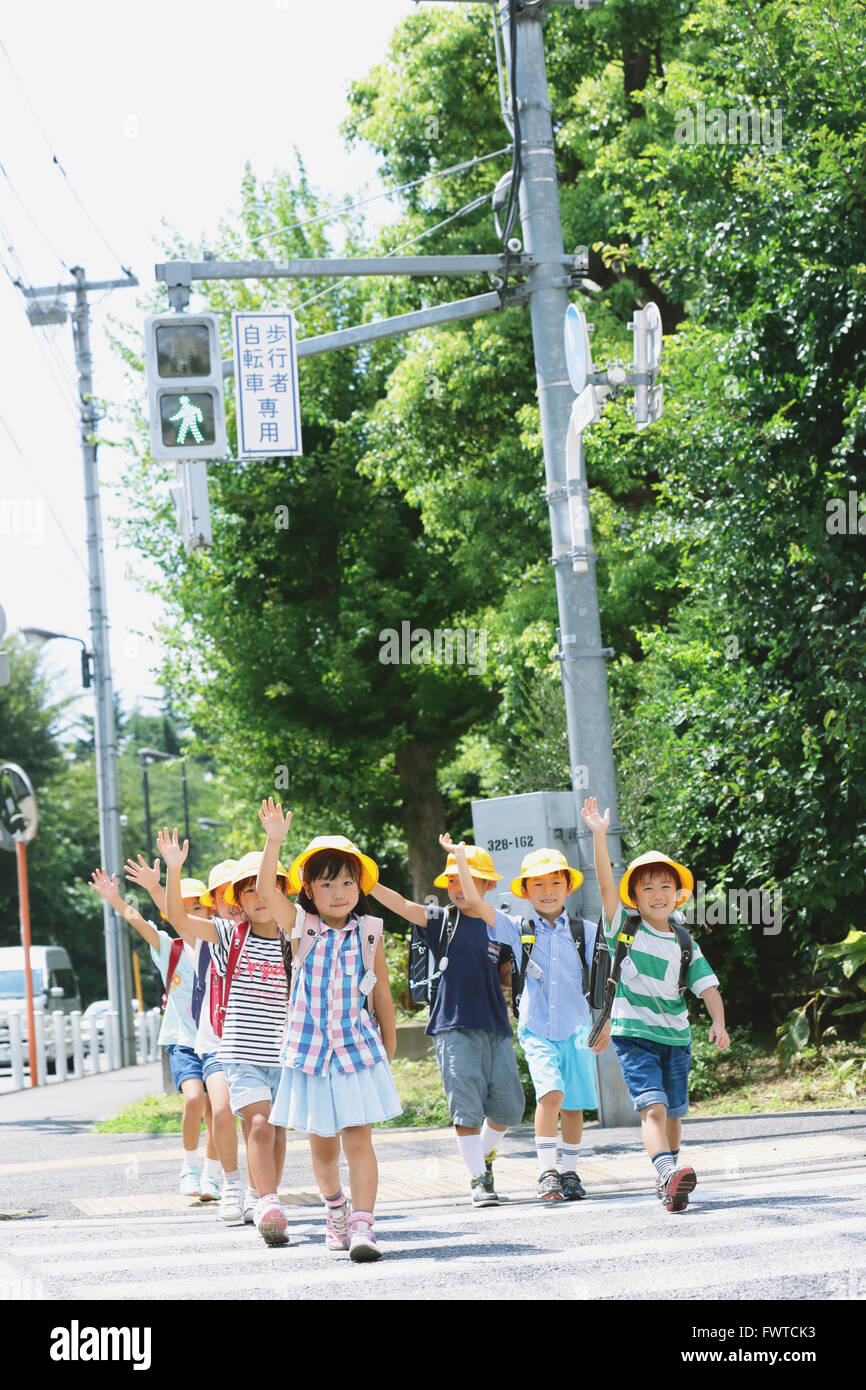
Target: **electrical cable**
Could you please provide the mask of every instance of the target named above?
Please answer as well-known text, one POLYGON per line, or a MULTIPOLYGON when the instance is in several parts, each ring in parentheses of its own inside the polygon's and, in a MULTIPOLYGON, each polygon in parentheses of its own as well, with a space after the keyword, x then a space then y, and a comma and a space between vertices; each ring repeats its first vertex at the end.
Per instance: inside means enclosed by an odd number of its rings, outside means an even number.
MULTIPOLYGON (((434 172, 391 189, 359 200, 346 206, 336 207, 316 216, 258 235, 246 243, 253 246, 259 241, 295 230, 342 216, 368 203, 384 198, 388 198, 437 178, 445 178, 507 153, 512 153, 512 146, 508 145, 494 152, 434 172)), ((263 207, 267 204, 254 204, 253 207, 263 207)))
POLYGON ((515 86, 515 75, 517 40, 516 0, 509 0, 509 51, 510 55, 509 82, 513 141, 512 152, 512 175, 504 217, 501 223, 503 244, 508 244, 517 214, 519 188, 522 175, 521 136, 519 114, 515 86))
POLYGON ((50 496, 40 482, 33 469, 32 463, 27 460, 4 417, 0 413, 0 424, 20 458, 27 472, 28 478, 32 480, 46 501, 48 508, 69 548, 89 582, 89 573, 85 564, 65 529, 62 522, 54 509, 50 496))
POLYGON ((4 165, 0 162, 0 172, 9 184, 10 189, 24 212, 52 253, 67 272, 71 274, 71 269, 50 240, 40 224, 29 210, 15 186, 9 174, 4 165))
POLYGON ((1 37, 0 48, 23 94, 38 129, 49 151, 52 161, 65 180, 70 193, 101 240, 126 275, 131 277, 132 271, 123 264, 117 253, 108 241, 90 214, 75 189, 65 169, 61 163, 41 122, 35 108, 13 63, 10 55, 1 37))

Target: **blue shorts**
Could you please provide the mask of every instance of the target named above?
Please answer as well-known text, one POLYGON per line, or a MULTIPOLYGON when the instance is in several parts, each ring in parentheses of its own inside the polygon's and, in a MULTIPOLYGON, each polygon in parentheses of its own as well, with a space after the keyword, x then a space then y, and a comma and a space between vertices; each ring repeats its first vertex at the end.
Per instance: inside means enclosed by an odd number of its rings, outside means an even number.
POLYGON ((259 1064, 245 1061, 236 1063, 223 1063, 223 1070, 228 1084, 230 1105, 233 1113, 237 1115, 247 1106, 265 1101, 272 1106, 282 1077, 283 1067, 278 1064, 273 1065, 259 1064))
POLYGON ((169 1058, 172 1077, 177 1091, 181 1090, 182 1083, 192 1078, 204 1082, 202 1059, 194 1049, 183 1045, 173 1044, 166 1048, 169 1058))
POLYGON ((222 1073, 223 1069, 222 1063, 218 1059, 216 1050, 201 1054, 202 1071, 203 1079, 206 1083, 211 1076, 218 1073, 222 1073))
POLYGON ((524 1051, 537 1098, 541 1098, 552 1091, 560 1091, 564 1094, 560 1109, 567 1110, 596 1109, 598 1104, 595 1079, 596 1063, 595 1054, 585 1046, 590 1025, 582 1025, 569 1038, 559 1041, 545 1039, 524 1028, 518 1027, 518 1039, 524 1051))
POLYGON ((635 1111, 640 1111, 655 1103, 661 1103, 666 1107, 669 1118, 682 1118, 688 1111, 688 1080, 692 1047, 659 1043, 643 1038, 623 1038, 614 1036, 612 1040, 635 1111))

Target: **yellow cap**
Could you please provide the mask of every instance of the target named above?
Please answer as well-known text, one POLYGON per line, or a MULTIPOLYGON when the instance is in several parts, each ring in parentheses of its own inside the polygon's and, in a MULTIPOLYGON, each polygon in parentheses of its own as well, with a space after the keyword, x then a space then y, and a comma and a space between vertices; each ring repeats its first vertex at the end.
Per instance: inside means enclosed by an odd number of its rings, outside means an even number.
MULTIPOLYGON (((263 851, 251 851, 244 855, 236 864, 231 876, 231 881, 226 889, 225 900, 229 906, 237 906, 234 890, 234 885, 249 877, 257 876, 263 856, 263 851)), ((276 873, 276 877, 281 877, 285 880, 287 876, 284 868, 278 863, 276 873)))
POLYGON ((569 893, 574 892, 584 880, 582 872, 568 865, 566 858, 559 850, 548 848, 542 848, 526 855, 522 862, 519 875, 511 882, 511 891, 515 896, 526 899, 528 895, 523 888, 521 880, 559 872, 566 873, 569 877, 569 893))
POLYGON ((630 880, 633 871, 645 865, 656 864, 666 864, 675 869, 680 879, 681 887, 676 899, 676 907, 682 905, 690 896, 694 887, 694 879, 689 869, 660 852, 650 851, 633 860, 628 866, 619 886, 619 895, 622 902, 627 906, 638 908, 631 895, 630 880))
POLYGON ((378 867, 374 860, 362 853, 350 840, 340 836, 321 836, 313 839, 306 848, 295 858, 289 869, 288 878, 290 890, 299 893, 302 889, 301 870, 306 862, 314 855, 323 850, 331 849, 356 858, 361 864, 361 892, 367 893, 377 884, 379 876, 378 867))
MULTIPOLYGON (((482 848, 472 845, 468 845, 464 848, 471 875, 475 878, 497 882, 503 877, 496 872, 490 854, 482 848)), ((447 857, 445 869, 434 881, 434 886, 447 889, 449 877, 458 877, 458 871, 455 855, 450 852, 447 857)))
POLYGON ((207 891, 201 896, 201 904, 208 907, 217 907, 212 895, 214 889, 230 885, 237 862, 235 859, 227 859, 214 866, 210 871, 208 881, 207 891))

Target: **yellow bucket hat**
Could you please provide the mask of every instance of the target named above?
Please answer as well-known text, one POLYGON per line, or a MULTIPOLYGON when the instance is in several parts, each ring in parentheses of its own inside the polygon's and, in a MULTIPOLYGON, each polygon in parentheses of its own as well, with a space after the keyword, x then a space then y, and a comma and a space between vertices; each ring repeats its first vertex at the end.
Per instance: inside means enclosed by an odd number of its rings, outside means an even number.
POLYGON ((566 873, 569 877, 569 893, 574 892, 584 880, 582 872, 568 865, 566 858, 560 851, 548 848, 542 848, 526 855, 522 861, 519 875, 511 882, 511 891, 515 896, 525 899, 529 896, 522 887, 523 878, 536 877, 558 872, 566 873))
POLYGON ((207 891, 202 895, 200 900, 203 906, 216 907, 216 904, 212 896, 213 890, 230 884, 237 861, 233 859, 227 859, 214 866, 210 871, 208 880, 207 891))
MULTIPOLYGON (((205 890, 205 885, 202 881, 193 878, 181 879, 180 886, 181 898, 184 899, 194 897, 200 901, 201 897, 205 890)), ((160 910, 160 915, 164 921, 168 920, 165 913, 160 910)))
MULTIPOLYGON (((231 881, 225 892, 225 901, 230 906, 237 906, 234 890, 234 885, 246 878, 257 875, 263 856, 263 851, 251 851, 246 854, 237 862, 231 877, 231 881)), ((278 863, 276 873, 277 877, 287 878, 286 872, 282 865, 278 863)))
POLYGON ((379 874, 378 867, 374 860, 364 854, 349 840, 341 836, 321 836, 313 839, 304 850, 293 860, 288 872, 288 879, 290 891, 298 893, 302 891, 302 882, 301 871, 305 863, 314 855, 322 850, 331 849, 358 859, 361 866, 361 893, 368 893, 378 882, 379 874))
POLYGON ((619 896, 624 905, 637 909, 637 905, 631 896, 630 879, 633 872, 644 865, 655 864, 665 864, 670 866, 677 872, 682 886, 677 896, 676 903, 677 908, 689 898, 694 888, 694 879, 690 870, 660 852, 650 851, 633 860, 628 866, 619 886, 619 896))
MULTIPOLYGON (((477 846, 470 845, 465 847, 465 852, 471 875, 475 878, 497 882, 503 877, 495 871, 492 859, 487 851, 477 846)), ((458 876, 458 870, 454 853, 448 853, 445 869, 434 881, 434 886, 441 888, 448 888, 448 878, 458 876)))

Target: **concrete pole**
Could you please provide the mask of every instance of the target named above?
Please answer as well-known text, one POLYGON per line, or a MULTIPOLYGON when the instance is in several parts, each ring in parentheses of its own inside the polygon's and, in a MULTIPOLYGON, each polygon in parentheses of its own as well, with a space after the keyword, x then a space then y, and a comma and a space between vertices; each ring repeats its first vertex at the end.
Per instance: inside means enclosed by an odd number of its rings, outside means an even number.
MULTIPOLYGON (((570 281, 563 271, 563 244, 552 126, 543 47, 543 11, 539 5, 518 11, 514 73, 508 43, 509 2, 501 0, 500 8, 510 83, 518 101, 522 171, 519 201, 524 250, 539 260, 529 273, 530 307, 548 499, 560 629, 559 654, 567 723, 571 778, 575 798, 578 833, 576 866, 582 869, 581 913, 596 920, 602 906, 593 861, 591 833, 584 827, 579 812, 586 795, 596 795, 601 810, 610 807, 609 853, 616 877, 623 871, 606 679, 590 531, 586 530, 590 558, 583 573, 574 573, 571 555, 572 541, 566 478, 566 443, 574 393, 567 375, 563 336, 570 281)), ((637 1122, 612 1047, 598 1057, 600 1123, 607 1127, 637 1122)), ((586 487, 581 446, 579 487, 586 487)))
MULTIPOLYGON (((72 322, 80 401, 81 441, 84 471, 92 651, 94 660, 95 739, 101 859, 109 875, 116 874, 121 883, 123 866, 117 771, 117 749, 105 593, 104 560, 95 432, 98 416, 92 397, 92 361, 85 271, 78 266, 71 270, 77 282, 72 322)), ((135 1044, 131 1005, 132 978, 127 924, 105 902, 104 915, 108 985, 111 1007, 120 1017, 121 1065, 128 1066, 135 1063, 135 1044)))

